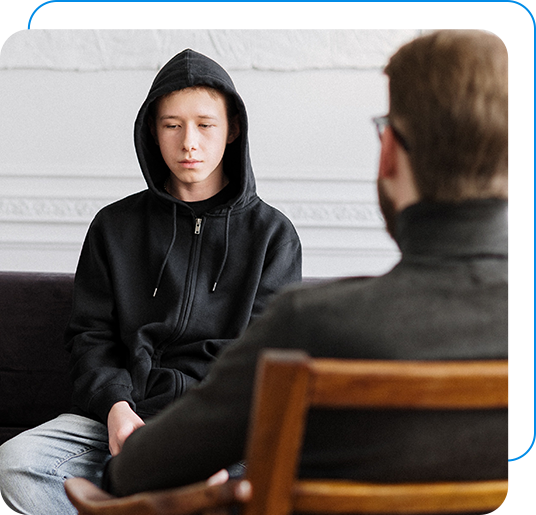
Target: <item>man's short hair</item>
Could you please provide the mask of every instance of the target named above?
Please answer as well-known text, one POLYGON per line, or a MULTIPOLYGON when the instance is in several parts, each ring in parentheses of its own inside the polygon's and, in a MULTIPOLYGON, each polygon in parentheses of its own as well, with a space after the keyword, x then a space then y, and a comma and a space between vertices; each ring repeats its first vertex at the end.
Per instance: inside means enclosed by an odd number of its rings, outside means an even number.
POLYGON ((389 78, 390 105, 389 120, 407 142, 409 149, 408 154, 419 192, 423 199, 435 201, 456 201, 468 198, 489 197, 507 197, 508 165, 508 58, 505 45, 498 37, 490 33, 476 30, 441 30, 418 38, 403 46, 390 60, 384 71, 389 78))

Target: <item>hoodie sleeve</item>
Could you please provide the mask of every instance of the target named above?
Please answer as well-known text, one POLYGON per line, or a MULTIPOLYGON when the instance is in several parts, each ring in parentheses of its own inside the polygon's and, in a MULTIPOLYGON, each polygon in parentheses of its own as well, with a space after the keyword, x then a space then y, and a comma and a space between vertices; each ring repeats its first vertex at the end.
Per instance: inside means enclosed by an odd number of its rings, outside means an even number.
POLYGON ((114 298, 104 241, 97 222, 98 216, 90 227, 83 246, 76 273, 72 314, 65 335, 67 350, 71 353, 70 362, 70 372, 73 385, 73 405, 91 416, 96 417, 106 424, 109 410, 118 401, 127 401, 135 410, 135 404, 131 396, 132 382, 130 374, 126 368, 127 362, 127 348, 120 342, 116 320, 114 298))
POLYGON ((266 256, 263 269, 254 303, 251 316, 251 322, 259 317, 264 310, 270 298, 285 286, 302 281, 302 252, 300 240, 293 226, 290 226, 288 232, 269 251, 266 256))

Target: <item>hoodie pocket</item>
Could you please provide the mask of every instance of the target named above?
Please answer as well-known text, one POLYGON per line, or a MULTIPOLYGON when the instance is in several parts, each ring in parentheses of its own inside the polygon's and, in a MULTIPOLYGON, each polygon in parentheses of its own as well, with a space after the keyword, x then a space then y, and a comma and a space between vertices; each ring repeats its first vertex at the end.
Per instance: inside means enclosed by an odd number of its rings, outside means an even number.
POLYGON ((153 368, 149 373, 147 381, 146 391, 144 399, 137 403, 137 411, 146 415, 153 415, 167 406, 177 397, 177 379, 174 370, 162 368, 153 368))

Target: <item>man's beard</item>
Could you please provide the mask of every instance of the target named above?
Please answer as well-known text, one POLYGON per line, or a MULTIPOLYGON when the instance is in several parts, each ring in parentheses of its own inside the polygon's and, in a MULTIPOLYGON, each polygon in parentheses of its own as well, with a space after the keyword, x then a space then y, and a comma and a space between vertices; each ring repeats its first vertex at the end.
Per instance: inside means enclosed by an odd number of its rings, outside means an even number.
POLYGON ((377 179, 377 187, 379 203, 382 214, 385 221, 387 231, 393 239, 395 239, 396 221, 396 213, 393 202, 388 196, 381 179, 377 179))

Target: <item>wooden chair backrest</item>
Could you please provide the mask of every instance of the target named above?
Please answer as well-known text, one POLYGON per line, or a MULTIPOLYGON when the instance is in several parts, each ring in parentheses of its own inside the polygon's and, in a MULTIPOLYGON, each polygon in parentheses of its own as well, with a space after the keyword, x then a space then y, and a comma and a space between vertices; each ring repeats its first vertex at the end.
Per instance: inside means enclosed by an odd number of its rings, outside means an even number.
POLYGON ((506 408, 508 403, 508 388, 507 361, 457 361, 453 362, 369 361, 314 359, 299 351, 267 350, 262 356, 259 365, 247 454, 247 478, 251 483, 253 494, 251 501, 244 506, 243 515, 287 515, 294 512, 321 513, 449 513, 494 510, 503 502, 507 492, 507 481, 487 481, 409 484, 375 484, 328 480, 300 480, 296 478, 307 412, 311 407, 445 409, 489 409, 506 408))

